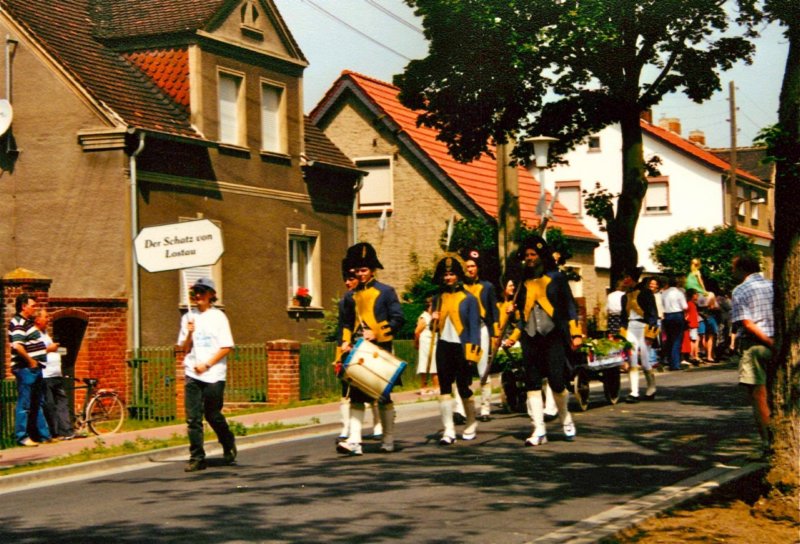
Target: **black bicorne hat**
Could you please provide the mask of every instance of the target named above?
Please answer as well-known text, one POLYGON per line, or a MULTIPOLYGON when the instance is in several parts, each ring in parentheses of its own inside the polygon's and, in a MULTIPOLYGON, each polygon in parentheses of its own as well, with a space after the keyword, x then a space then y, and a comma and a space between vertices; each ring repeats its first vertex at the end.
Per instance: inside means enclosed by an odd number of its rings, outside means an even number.
POLYGON ((476 249, 469 249, 462 251, 460 255, 462 260, 466 263, 466 261, 470 260, 474 261, 479 268, 481 267, 482 261, 481 262, 482 256, 480 251, 476 249))
POLYGON ((463 281, 465 276, 463 263, 460 257, 455 254, 447 254, 438 262, 434 273, 433 280, 434 284, 439 285, 444 285, 444 274, 447 272, 453 272, 458 277, 459 281, 463 281))
POLYGON ((374 247, 370 244, 365 242, 361 242, 349 247, 344 261, 348 264, 343 264, 343 270, 346 265, 348 269, 357 268, 384 269, 379 261, 374 247))
POLYGON ((525 251, 532 248, 542 260, 551 261, 554 259, 552 249, 542 237, 537 235, 534 235, 527 238, 520 244, 519 255, 520 260, 524 260, 525 251))

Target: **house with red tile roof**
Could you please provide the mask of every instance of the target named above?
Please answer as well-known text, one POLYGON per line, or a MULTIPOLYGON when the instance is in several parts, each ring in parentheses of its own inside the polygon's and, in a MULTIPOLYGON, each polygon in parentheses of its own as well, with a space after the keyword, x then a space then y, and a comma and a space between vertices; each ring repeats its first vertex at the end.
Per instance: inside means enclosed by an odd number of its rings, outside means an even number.
MULTIPOLYGON (((378 250, 385 269, 380 272, 382 280, 402 290, 416 274, 432 265, 441 252, 439 239, 451 218, 479 218, 494 223, 498 216, 497 160, 486 156, 467 164, 458 162, 449 155, 445 144, 438 139, 436 130, 416 125, 418 113, 403 106, 398 99, 398 87, 356 72, 344 71, 309 115, 312 121, 360 168, 369 172, 358 194, 356 213, 356 239, 372 242, 378 250)), ((583 281, 573 286, 577 296, 585 296, 590 310, 595 299, 596 284, 592 259, 593 250, 600 239, 560 203, 556 201, 550 226, 560 228, 571 243, 575 254, 569 265, 578 268, 583 281)), ((540 192, 540 182, 521 166, 518 171, 520 219, 533 227, 540 221, 535 211, 540 192)))
MULTIPOLYGON (((173 345, 182 309, 186 309, 182 274, 176 271, 150 273, 136 265, 132 241, 141 228, 203 218, 218 224, 224 239, 224 255, 216 264, 189 270, 187 277, 212 276, 238 344, 278 338, 308 339, 309 329, 341 291, 340 259, 348 246, 354 191, 363 173, 302 114, 302 74, 308 63, 272 0, 139 0, 133 3, 110 0, 0 0, 0 29, 5 37, 6 99, 13 109, 13 122, 0 139, 0 276, 21 268, 50 279, 50 300, 91 301, 113 299, 126 305, 126 320, 115 341, 124 347, 173 345), (298 309, 293 296, 299 287, 309 288, 313 300, 304 320, 295 319, 298 309)), ((96 324, 85 322, 75 330, 89 338, 96 324)))
MULTIPOLYGON (((679 124, 671 119, 659 126, 644 119, 641 122, 645 159, 659 158, 659 176, 651 177, 636 230, 635 238, 640 264, 649 272, 660 272, 657 266, 650 258, 650 249, 655 242, 665 240, 673 234, 691 228, 704 228, 709 231, 718 226, 730 224, 731 202, 740 209, 736 227, 739 232, 750 237, 761 250, 767 261, 771 260, 771 235, 768 203, 772 184, 739 167, 736 173, 736 195, 732 200, 729 182, 730 164, 710 150, 681 136, 679 124), (760 197, 765 199, 764 203, 755 202, 760 197)), ((586 218, 585 224, 597 235, 603 237, 603 243, 595 250, 595 260, 599 273, 606 278, 610 260, 606 235, 599 228, 595 220, 586 216, 581 191, 594 191, 598 184, 614 194, 620 192, 622 176, 621 135, 618 125, 611 125, 592 136, 565 156, 567 164, 554 167, 546 180, 551 190, 560 187, 559 197, 576 216, 586 218)))

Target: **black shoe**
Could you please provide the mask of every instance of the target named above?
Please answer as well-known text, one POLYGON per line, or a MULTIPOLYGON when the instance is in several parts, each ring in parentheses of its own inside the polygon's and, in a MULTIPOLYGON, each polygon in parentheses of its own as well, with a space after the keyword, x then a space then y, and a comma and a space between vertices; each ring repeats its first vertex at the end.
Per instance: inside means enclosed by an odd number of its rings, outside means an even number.
POLYGON ((646 394, 643 396, 643 400, 648 401, 654 401, 656 396, 656 394, 655 392, 651 394, 650 395, 646 394))
POLYGON ((486 414, 485 414, 478 416, 478 420, 482 422, 487 422, 491 421, 491 419, 490 415, 486 414))
POLYGON ((207 467, 207 462, 203 459, 190 459, 187 463, 184 468, 184 472, 193 472, 205 470, 207 467))
POLYGON ((556 420, 558 417, 557 413, 553 415, 545 413, 544 416, 544 421, 546 422, 550 422, 556 420))
POLYGON ((234 443, 230 449, 226 449, 223 454, 223 460, 224 464, 229 465, 235 465, 238 452, 236 447, 234 443))
POLYGON ((466 423, 466 417, 458 413, 455 413, 453 417, 454 423, 457 425, 462 425, 466 423))
POLYGON ((634 396, 629 394, 624 401, 629 404, 634 404, 640 402, 640 398, 638 396, 634 396))

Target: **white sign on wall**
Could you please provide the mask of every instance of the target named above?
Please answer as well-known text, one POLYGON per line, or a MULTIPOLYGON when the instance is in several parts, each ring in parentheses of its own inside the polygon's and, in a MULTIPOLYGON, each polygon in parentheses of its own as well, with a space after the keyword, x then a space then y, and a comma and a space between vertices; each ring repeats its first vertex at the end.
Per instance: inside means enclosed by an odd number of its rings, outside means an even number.
POLYGON ((211 265, 215 264, 222 255, 224 250, 221 229, 208 219, 198 220, 143 228, 134 241, 137 263, 149 272, 156 272, 211 265))

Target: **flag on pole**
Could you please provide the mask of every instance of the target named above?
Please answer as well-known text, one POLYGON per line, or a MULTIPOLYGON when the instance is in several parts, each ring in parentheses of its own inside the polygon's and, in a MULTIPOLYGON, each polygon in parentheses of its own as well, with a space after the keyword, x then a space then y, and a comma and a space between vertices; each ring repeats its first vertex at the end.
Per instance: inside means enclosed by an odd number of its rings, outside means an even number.
POLYGON ((382 233, 387 228, 388 220, 388 208, 384 207, 378 222, 378 228, 382 233))
POLYGON ((450 244, 452 237, 455 219, 455 215, 452 215, 448 223, 446 240, 446 244, 445 251, 449 251, 450 244))

